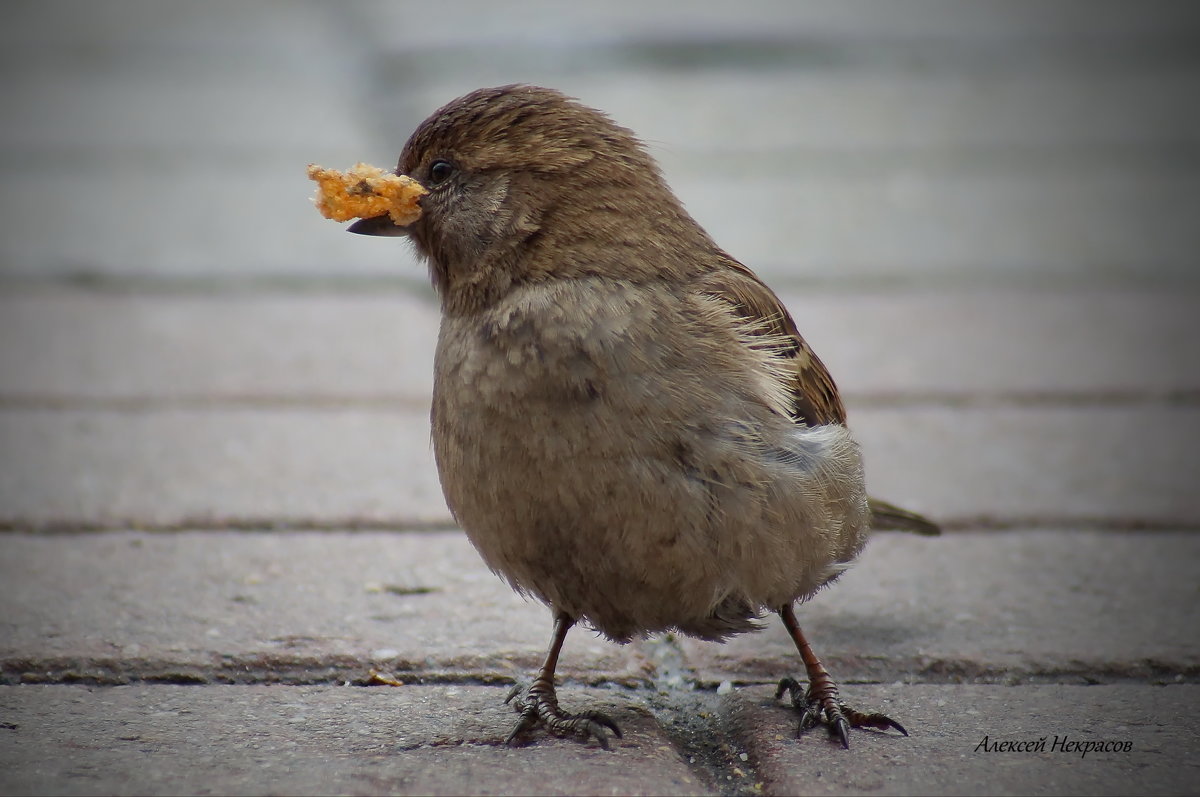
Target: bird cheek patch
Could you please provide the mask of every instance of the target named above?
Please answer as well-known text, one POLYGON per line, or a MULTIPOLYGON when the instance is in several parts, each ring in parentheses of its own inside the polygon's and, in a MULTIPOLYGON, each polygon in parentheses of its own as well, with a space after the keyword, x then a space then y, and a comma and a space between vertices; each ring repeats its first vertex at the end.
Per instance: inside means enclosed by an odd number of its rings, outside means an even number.
POLYGON ((418 200, 428 192, 420 183, 405 175, 399 175, 359 162, 346 173, 312 164, 308 165, 307 176, 319 184, 313 202, 324 217, 337 221, 346 221, 357 218, 371 218, 388 215, 396 226, 407 226, 419 219, 422 212, 418 200))

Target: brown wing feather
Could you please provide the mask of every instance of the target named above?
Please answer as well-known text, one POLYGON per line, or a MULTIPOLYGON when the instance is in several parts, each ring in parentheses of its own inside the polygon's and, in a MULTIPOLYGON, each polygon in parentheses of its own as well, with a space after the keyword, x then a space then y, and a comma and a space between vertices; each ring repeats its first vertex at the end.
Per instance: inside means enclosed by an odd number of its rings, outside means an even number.
MULTIPOLYGON (((810 425, 845 424, 846 411, 834 382, 825 366, 801 337, 793 320, 778 298, 749 268, 726 256, 721 269, 701 277, 699 287, 704 293, 729 303, 738 316, 748 321, 743 331, 762 338, 764 344, 760 348, 784 360, 787 365, 776 372, 782 374, 791 397, 791 414, 794 420, 810 425)), ((870 498, 871 526, 875 529, 895 529, 926 535, 939 535, 942 531, 937 524, 922 516, 878 499, 870 498)))
POLYGON ((790 362, 785 369, 791 400, 793 419, 808 425, 845 424, 846 411, 835 384, 827 369, 801 336, 791 316, 775 294, 746 266, 725 256, 721 268, 703 276, 698 287, 705 293, 728 302, 737 314, 748 321, 747 329, 769 341, 769 347, 775 355, 790 362))

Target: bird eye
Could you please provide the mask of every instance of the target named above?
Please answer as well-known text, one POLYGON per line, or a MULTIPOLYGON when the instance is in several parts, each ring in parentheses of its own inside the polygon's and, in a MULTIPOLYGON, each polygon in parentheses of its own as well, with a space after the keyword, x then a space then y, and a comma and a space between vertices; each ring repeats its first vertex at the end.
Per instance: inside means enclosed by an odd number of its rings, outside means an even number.
POLYGON ((428 182, 431 186, 440 184, 449 178, 453 172, 453 167, 448 161, 442 160, 438 160, 430 165, 428 182))

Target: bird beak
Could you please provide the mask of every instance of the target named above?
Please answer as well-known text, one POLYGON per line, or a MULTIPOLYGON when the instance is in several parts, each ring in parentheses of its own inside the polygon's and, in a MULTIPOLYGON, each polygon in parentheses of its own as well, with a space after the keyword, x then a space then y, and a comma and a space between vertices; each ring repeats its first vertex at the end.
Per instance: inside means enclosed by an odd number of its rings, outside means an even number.
POLYGON ((396 225, 388 214, 361 219, 353 223, 347 228, 347 232, 364 235, 390 237, 404 236, 408 234, 408 227, 396 225))

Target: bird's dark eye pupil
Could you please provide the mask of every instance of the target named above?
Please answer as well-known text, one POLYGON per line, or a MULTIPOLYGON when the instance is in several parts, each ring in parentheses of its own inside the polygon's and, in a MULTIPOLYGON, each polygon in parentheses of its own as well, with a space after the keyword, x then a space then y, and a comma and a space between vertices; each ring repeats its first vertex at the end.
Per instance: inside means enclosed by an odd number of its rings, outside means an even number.
POLYGON ((444 181, 449 178, 453 170, 452 164, 444 160, 434 161, 430 168, 429 177, 430 182, 435 185, 444 181))

